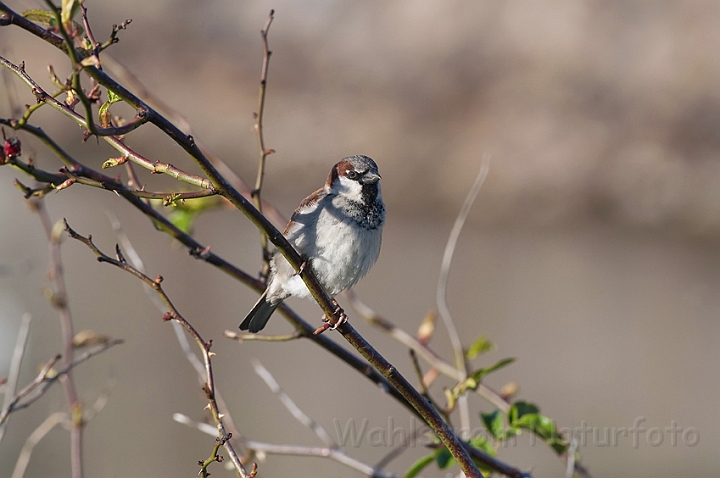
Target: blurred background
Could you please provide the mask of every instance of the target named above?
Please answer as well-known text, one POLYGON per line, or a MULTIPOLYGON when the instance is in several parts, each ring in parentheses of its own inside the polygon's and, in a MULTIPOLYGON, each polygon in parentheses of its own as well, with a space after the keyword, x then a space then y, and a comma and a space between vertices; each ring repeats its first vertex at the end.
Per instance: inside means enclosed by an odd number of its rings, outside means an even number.
MULTIPOLYGON (((260 32, 272 7, 277 14, 269 36, 272 51, 265 122, 266 145, 278 151, 269 157, 264 196, 288 216, 300 200, 323 183, 332 163, 349 154, 368 154, 379 163, 388 215, 380 261, 355 290, 377 311, 412 334, 432 307, 442 253, 453 222, 485 154, 490 156, 490 172, 459 241, 449 283, 449 304, 466 345, 485 334, 498 348, 473 362, 477 368, 511 356, 519 360, 486 380, 494 388, 514 380, 520 387, 518 398, 534 402, 561 427, 597 429, 578 450, 593 476, 715 476, 720 465, 718 351, 720 299, 720 56, 720 3, 635 1, 443 2, 140 1, 85 1, 96 39, 103 42, 114 23, 134 19, 107 54, 134 73, 150 92, 187 119, 193 134, 250 184, 254 181, 258 152, 252 128, 262 55, 260 32), (640 420, 645 429, 659 428, 663 441, 619 435, 610 444, 605 437, 640 420), (667 427, 681 427, 674 445, 667 427)), ((388 429, 388 420, 410 431, 413 421, 407 411, 355 372, 308 341, 239 344, 223 338, 223 330, 235 329, 258 296, 178 247, 124 201, 104 191, 74 186, 45 200, 53 221, 63 217, 108 253, 117 241, 106 212, 116 214, 151 275, 163 274, 165 288, 182 313, 214 344, 216 380, 242 433, 255 440, 282 444, 321 445, 313 433, 296 422, 254 373, 250 361, 258 358, 299 406, 336 436, 335 421, 388 429)), ((99 265, 82 244, 64 241, 63 256, 76 331, 88 328, 127 341, 75 369, 74 378, 86 405, 109 393, 107 406, 87 425, 85 459, 88 476, 192 476, 211 450, 213 439, 171 420, 176 411, 203 420, 204 395, 173 334, 136 279, 112 267, 99 265)), ((3 166, 0 170, 0 377, 5 376, 23 312, 34 315, 20 385, 30 382, 47 359, 62 349, 57 316, 42 296, 47 280, 47 245, 39 222, 11 181, 31 182, 19 172, 3 166)), ((254 274, 260 266, 258 233, 240 212, 222 208, 199 217, 194 235, 226 259, 254 274)), ((16 64, 24 60, 28 73, 49 91, 48 63, 63 79, 71 70, 58 51, 15 27, 0 27, 1 54, 16 64)), ((26 439, 48 414, 66 407, 58 386, 29 409, 13 414, 0 449, 0 476, 8 476, 26 439)), ((44 107, 31 118, 86 164, 97 166, 117 153, 94 139, 82 144, 82 130, 53 110, 44 107)), ((564 476, 564 466, 547 446, 531 442, 526 433, 498 456, 538 478, 564 476)), ((58 427, 37 446, 26 476, 69 476, 69 434, 58 427)), ((272 456, 260 466, 261 476, 359 476, 356 472, 325 459, 272 456)), ((184 153, 150 125, 128 135, 127 143, 147 157, 199 173, 184 153)), ((418 383, 406 350, 350 312, 352 324, 412 381, 418 383)), ((52 171, 61 165, 46 148, 23 134, 23 156, 52 171)), ((391 449, 364 441, 360 447, 347 446, 349 455, 372 465, 391 449)), ((428 450, 416 445, 388 467, 400 473, 428 450)), ((313 302, 292 300, 290 306, 318 325, 321 313, 313 302)), ((30 92, 14 77, 5 86, 22 104, 35 102, 30 92)), ((172 179, 142 174, 150 190, 182 188, 172 179)), ((451 361, 450 343, 440 325, 431 347, 451 361)), ((491 406, 474 395, 470 400, 474 427, 491 406)), ((278 315, 268 327, 268 333, 288 333, 292 328, 278 315)), ((11 116, 8 94, 1 94, 0 116, 11 116)), ((41 5, 17 0, 8 3, 18 12, 41 5)), ((216 465, 210 471, 216 476, 231 475, 216 465)), ((443 475, 431 465, 423 476, 443 475)), ((118 104, 113 111, 133 115, 118 104)))

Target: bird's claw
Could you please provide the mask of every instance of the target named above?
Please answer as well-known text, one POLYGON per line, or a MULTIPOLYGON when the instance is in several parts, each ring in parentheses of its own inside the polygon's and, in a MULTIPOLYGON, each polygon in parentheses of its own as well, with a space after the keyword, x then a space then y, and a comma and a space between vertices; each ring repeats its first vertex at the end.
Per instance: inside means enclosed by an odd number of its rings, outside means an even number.
POLYGON ((300 265, 298 271, 293 275, 301 275, 304 271, 308 264, 308 259, 304 254, 302 257, 303 261, 300 265))
POLYGON ((338 305, 338 306, 334 312, 334 314, 338 316, 338 320, 335 324, 330 326, 331 331, 336 329, 343 324, 348 321, 348 317, 347 316, 344 312, 342 308, 338 305))
POLYGON ((348 318, 341 307, 335 301, 336 308, 333 315, 337 315, 339 320, 333 325, 331 325, 329 320, 325 314, 322 318, 323 325, 314 331, 313 335, 318 335, 328 330, 336 330, 340 326, 347 322, 348 318))

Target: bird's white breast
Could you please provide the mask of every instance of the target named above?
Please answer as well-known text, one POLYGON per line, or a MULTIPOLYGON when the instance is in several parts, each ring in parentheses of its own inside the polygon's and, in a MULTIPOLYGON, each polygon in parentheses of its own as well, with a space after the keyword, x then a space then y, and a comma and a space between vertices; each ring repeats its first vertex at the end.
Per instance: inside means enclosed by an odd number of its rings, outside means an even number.
MULTIPOLYGON (((356 221, 345 214, 332 203, 333 196, 325 196, 313 206, 293 215, 294 224, 287 233, 287 237, 299 253, 311 259, 311 265, 318 279, 330 294, 334 295, 351 287, 368 272, 379 256, 381 241, 382 225, 374 229, 361 228, 356 221)), ((285 259, 279 255, 275 261, 277 280, 284 276, 285 280, 275 281, 279 287, 281 282, 284 294, 307 298, 310 294, 300 276, 291 276, 292 269, 285 259)))

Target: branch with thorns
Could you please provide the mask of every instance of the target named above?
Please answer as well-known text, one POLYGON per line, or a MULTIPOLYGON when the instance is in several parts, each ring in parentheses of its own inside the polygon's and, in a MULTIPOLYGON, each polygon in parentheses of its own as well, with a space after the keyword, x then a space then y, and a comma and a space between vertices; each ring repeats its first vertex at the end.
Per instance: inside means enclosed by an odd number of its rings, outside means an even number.
MULTIPOLYGON (((263 123, 267 85, 267 78, 270 58, 272 53, 269 49, 268 38, 268 32, 274 18, 274 10, 271 10, 264 28, 260 31, 263 44, 263 60, 260 79, 259 100, 258 110, 254 115, 256 121, 254 127, 260 152, 257 176, 255 186, 251 193, 255 206, 258 211, 262 212, 262 205, 261 194, 265 172, 266 157, 275 152, 273 149, 266 149, 263 132, 263 123)), ((270 265, 271 253, 269 247, 267 236, 261 230, 262 264, 261 276, 267 278, 270 271, 270 265)))
MULTIPOLYGON (((98 261, 113 265, 131 274, 152 288, 168 310, 162 318, 166 321, 173 320, 182 326, 193 338, 199 347, 204 364, 206 381, 203 385, 203 390, 208 401, 207 407, 211 414, 216 425, 219 443, 227 452, 235 469, 244 478, 249 476, 229 439, 233 435, 228 433, 223 422, 224 415, 219 410, 218 404, 215 398, 215 386, 211 359, 215 354, 211 352, 212 340, 206 342, 198 332, 178 311, 162 287, 163 277, 159 276, 153 279, 128 263, 123 255, 119 245, 116 245, 116 257, 112 258, 98 249, 92 241, 92 236, 84 237, 73 230, 66 221, 64 221, 65 229, 69 236, 85 244, 97 257, 98 261)), ((207 466, 201 463, 201 473, 205 473, 207 466)), ((214 452, 216 458, 217 447, 214 452)))

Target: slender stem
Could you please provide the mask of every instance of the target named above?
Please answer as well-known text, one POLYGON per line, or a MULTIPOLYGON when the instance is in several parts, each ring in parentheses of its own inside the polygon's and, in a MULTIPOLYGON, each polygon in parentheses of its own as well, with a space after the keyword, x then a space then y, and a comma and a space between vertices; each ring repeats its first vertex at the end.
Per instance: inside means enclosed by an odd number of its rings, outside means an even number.
MULTIPOLYGON (((3 400, 3 410, 8 408, 15 393, 19 376, 28 336, 30 323, 32 318, 31 314, 24 314, 21 320, 20 328, 12 357, 3 400)), ((7 422, 0 424, 0 441, 2 441, 6 428, 7 422)))
MULTIPOLYGON (((65 220, 65 229, 71 237, 83 243, 95 253, 99 261, 111 264, 135 276, 152 288, 165 305, 168 311, 163 318, 167 320, 173 320, 180 324, 193 338, 199 347, 203 359, 206 377, 206 382, 203 387, 211 414, 216 425, 220 444, 227 451, 236 470, 244 478, 248 475, 230 441, 232 434, 227 431, 215 397, 215 384, 211 358, 213 354, 210 350, 213 341, 206 342, 199 333, 179 312, 162 287, 163 277, 159 276, 153 279, 128 263, 124 257, 119 247, 116 247, 116 258, 112 258, 101 251, 93 244, 91 236, 83 237, 73 230, 65 220)), ((201 471, 205 469, 206 464, 201 471)))
POLYGON ((285 342, 295 340, 303 337, 302 333, 296 330, 293 334, 279 335, 248 334, 242 334, 227 330, 223 333, 225 337, 238 341, 240 343, 247 341, 281 342, 285 342))
POLYGON ((28 437, 19 454, 11 478, 22 478, 29 464, 32 453, 36 445, 54 428, 67 419, 67 414, 63 412, 55 412, 47 417, 28 437))
MULTIPOLYGON (((255 115, 256 121, 254 127, 256 133, 259 149, 259 160, 257 176, 254 189, 251 193, 254 200, 255 207, 262 213, 262 206, 261 193, 265 171, 266 157, 275 150, 270 149, 266 149, 264 140, 263 129, 263 123, 269 62, 271 54, 268 43, 268 32, 274 18, 274 10, 271 10, 264 28, 260 31, 263 43, 263 59, 260 82, 258 111, 255 115)), ((262 251, 262 259, 263 263, 262 276, 266 278, 270 270, 270 261, 271 257, 266 234, 260 230, 260 235, 262 251)))
MULTIPOLYGON (((266 443, 247 439, 242 439, 244 446, 255 451, 270 454, 297 456, 308 456, 324 458, 328 458, 342 464, 367 476, 375 478, 399 478, 399 475, 393 473, 383 472, 380 467, 374 467, 359 461, 347 455, 341 450, 328 447, 308 447, 292 445, 282 445, 266 443)), ((214 428, 206 423, 195 421, 183 414, 177 413, 173 417, 175 421, 184 425, 195 428, 204 433, 214 436, 215 432, 214 428)))
POLYGON ((5 422, 10 413, 26 408, 39 399, 50 387, 55 382, 65 377, 68 372, 80 364, 116 345, 123 343, 123 339, 114 339, 102 344, 87 351, 74 359, 70 365, 56 372, 52 371, 52 367, 60 360, 61 355, 59 354, 52 358, 45 366, 36 379, 14 396, 11 401, 9 406, 4 409, 0 413, 0 424, 5 422))
MULTIPOLYGON (((473 185, 467 195, 449 236, 443 256, 436 294, 438 310, 448 332, 455 359, 455 365, 463 381, 467 376, 467 370, 462 342, 447 303, 447 286, 450 268, 456 244, 472 205, 483 184, 489 169, 489 160, 484 156, 479 172, 473 185)), ((462 430, 470 431, 470 421, 467 394, 462 394, 458 400, 462 430)))
POLYGON ((55 17, 56 28, 58 29, 65 44, 64 50, 71 61, 73 73, 71 79, 72 87, 75 93, 82 103, 85 110, 87 121, 86 126, 91 134, 98 134, 98 129, 94 123, 93 116, 92 103, 83 90, 80 77, 80 73, 82 69, 74 43, 62 21, 61 12, 51 0, 45 0, 45 2, 53 13, 55 17))
MULTIPOLYGON (((426 345, 420 342, 419 340, 378 314, 366 304, 351 290, 346 292, 346 297, 350 300, 351 306, 372 325, 377 327, 385 332, 391 337, 415 352, 436 370, 454 380, 459 382, 464 379, 462 373, 426 345)), ((484 384, 480 383, 475 391, 483 398, 504 412, 508 411, 511 404, 498 393, 484 384)))
MULTIPOLYGON (((74 348, 73 341, 74 335, 72 317, 68 304, 67 290, 65 285, 60 246, 60 237, 53 233, 53 226, 41 200, 35 204, 35 209, 38 213, 49 243, 51 262, 50 274, 55 284, 51 302, 58 312, 61 325, 61 332, 65 348, 62 362, 64 367, 68 368, 72 364, 74 356, 74 348)), ((71 465, 73 478, 82 478, 83 474, 82 453, 83 425, 82 410, 83 406, 78 398, 76 388, 70 371, 61 380, 71 417, 71 465)))
MULTIPOLYGON (((135 119, 122 127, 112 128, 102 128, 96 129, 96 133, 117 150, 130 160, 154 173, 164 173, 178 180, 206 189, 212 189, 211 182, 202 177, 190 174, 177 168, 170 164, 157 161, 154 162, 137 153, 126 145, 121 139, 112 135, 119 134, 125 134, 148 121, 149 114, 147 109, 140 108, 135 119)), ((25 71, 24 64, 16 65, 0 56, 0 63, 21 78, 32 90, 38 102, 45 102, 82 126, 87 127, 92 122, 92 118, 86 118, 77 113, 66 105, 58 101, 42 89, 25 71)), ((24 128, 25 124, 10 120, 9 125, 15 128, 24 128)))

